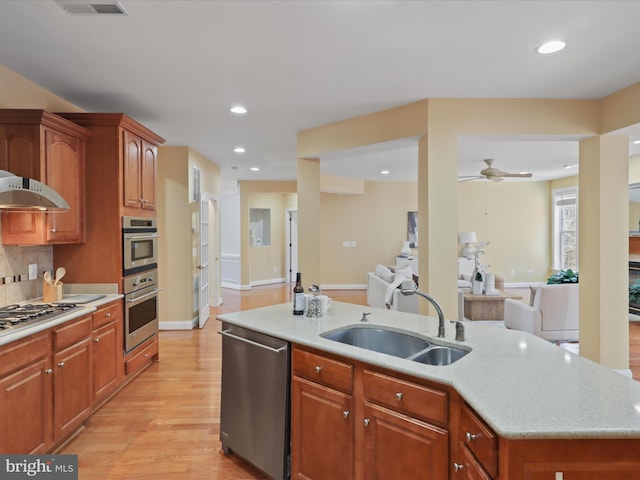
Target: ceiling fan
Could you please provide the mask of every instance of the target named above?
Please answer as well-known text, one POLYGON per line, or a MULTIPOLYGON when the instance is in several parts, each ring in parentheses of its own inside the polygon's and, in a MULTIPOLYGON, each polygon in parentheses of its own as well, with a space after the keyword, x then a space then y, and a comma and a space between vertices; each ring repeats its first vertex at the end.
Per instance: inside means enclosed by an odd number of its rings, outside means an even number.
POLYGON ((486 178, 495 182, 503 181, 505 177, 512 178, 528 178, 532 177, 532 173, 511 173, 503 171, 493 167, 494 159, 485 159, 484 161, 487 165, 487 167, 480 171, 480 175, 470 176, 459 176, 458 180, 462 182, 467 181, 486 178))

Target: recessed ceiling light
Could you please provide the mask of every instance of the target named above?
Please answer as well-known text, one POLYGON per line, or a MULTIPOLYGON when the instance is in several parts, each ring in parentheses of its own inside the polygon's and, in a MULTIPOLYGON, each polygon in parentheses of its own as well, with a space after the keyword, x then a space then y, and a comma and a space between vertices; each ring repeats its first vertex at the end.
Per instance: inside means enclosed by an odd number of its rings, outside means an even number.
POLYGON ((569 169, 573 168, 577 166, 577 164, 567 164, 563 165, 564 170, 565 169, 569 169))
POLYGON ((640 144, 640 140, 635 140, 631 143, 636 144, 640 144))
POLYGON ((239 147, 235 147, 233 151, 236 153, 245 153, 246 151, 244 147, 238 146, 239 147))
POLYGON ((380 174, 385 175, 391 174, 390 173, 390 171, 388 170, 384 170, 380 171, 380 174))
POLYGON ((260 170, 258 167, 251 167, 250 170, 256 172, 260 170))
POLYGON ((548 54, 557 52, 565 48, 566 43, 560 40, 556 40, 545 43, 538 47, 536 51, 541 54, 548 54))
POLYGON ((239 105, 235 105, 229 110, 233 113, 238 114, 243 114, 247 113, 247 109, 244 107, 239 105))

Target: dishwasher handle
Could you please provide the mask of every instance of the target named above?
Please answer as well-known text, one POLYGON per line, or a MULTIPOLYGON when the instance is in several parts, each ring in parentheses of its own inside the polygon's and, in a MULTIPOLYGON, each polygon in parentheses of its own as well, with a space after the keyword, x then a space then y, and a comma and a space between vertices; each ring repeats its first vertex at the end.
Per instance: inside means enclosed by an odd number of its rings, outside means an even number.
POLYGON ((224 336, 225 336, 262 348, 271 351, 275 353, 281 353, 287 349, 286 345, 277 349, 242 337, 237 336, 231 333, 230 334, 230 330, 226 330, 222 331, 217 332, 224 336))

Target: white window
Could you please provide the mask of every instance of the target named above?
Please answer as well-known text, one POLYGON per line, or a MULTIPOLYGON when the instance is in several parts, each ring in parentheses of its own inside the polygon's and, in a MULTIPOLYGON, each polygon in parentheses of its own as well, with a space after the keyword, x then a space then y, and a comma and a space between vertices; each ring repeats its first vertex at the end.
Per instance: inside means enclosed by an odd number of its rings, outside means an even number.
POLYGON ((578 187, 571 187, 561 189, 553 190, 552 194, 553 216, 553 269, 567 269, 578 270, 578 204, 577 199, 578 191, 578 187))

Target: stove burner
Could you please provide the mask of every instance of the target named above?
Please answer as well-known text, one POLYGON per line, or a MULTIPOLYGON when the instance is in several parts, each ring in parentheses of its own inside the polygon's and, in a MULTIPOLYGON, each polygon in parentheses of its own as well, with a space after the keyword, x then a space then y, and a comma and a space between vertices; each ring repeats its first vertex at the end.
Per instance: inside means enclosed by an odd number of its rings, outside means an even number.
POLYGON ((9 333, 6 331, 51 319, 70 311, 79 307, 74 304, 26 304, 22 305, 15 304, 2 307, 0 307, 0 331, 4 333, 9 333))

